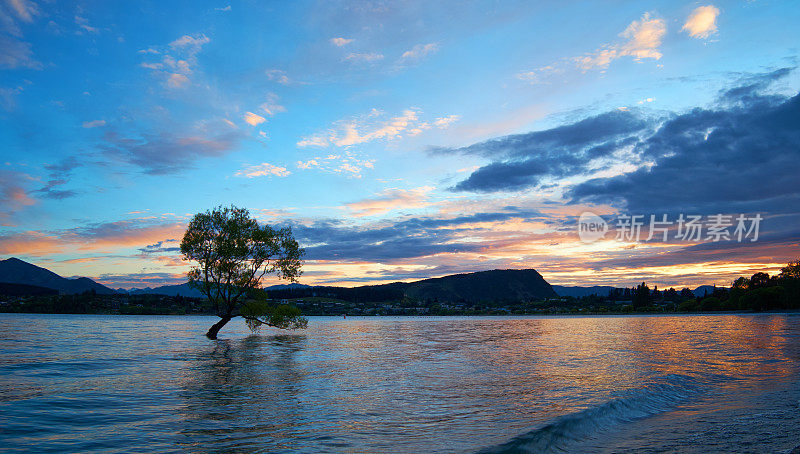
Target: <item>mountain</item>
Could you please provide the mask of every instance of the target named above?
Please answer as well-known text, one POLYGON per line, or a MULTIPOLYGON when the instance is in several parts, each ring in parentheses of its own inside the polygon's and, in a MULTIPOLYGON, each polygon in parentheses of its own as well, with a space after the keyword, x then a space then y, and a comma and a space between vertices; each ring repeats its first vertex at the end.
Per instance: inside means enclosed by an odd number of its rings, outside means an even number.
POLYGON ((303 284, 295 283, 291 283, 287 284, 279 284, 266 287, 264 289, 269 291, 270 290, 280 290, 298 288, 310 288, 311 286, 303 284))
MULTIPOLYGON (((191 287, 187 281, 187 283, 176 285, 169 285, 152 288, 148 287, 140 289, 118 289, 117 291, 121 293, 127 293, 131 295, 153 294, 169 296, 175 296, 179 295, 187 297, 205 298, 204 294, 195 288, 191 287)), ((308 285, 294 283, 269 286, 264 290, 281 290, 299 288, 308 288, 308 285)))
POLYGON ((533 299, 556 298, 557 294, 538 272, 532 269, 518 270, 508 269, 459 274, 423 280, 407 284, 405 295, 411 298, 422 300, 457 301, 477 302, 484 301, 520 301, 533 299))
POLYGON ((614 289, 614 287, 606 286, 593 286, 589 287, 571 286, 552 285, 552 287, 559 296, 566 297, 568 296, 578 298, 591 295, 606 296, 614 289))
POLYGON ((13 296, 43 295, 58 295, 58 290, 38 286, 22 284, 6 283, 0 282, 0 295, 13 296))
POLYGON ((533 269, 525 270, 496 270, 452 275, 406 283, 399 282, 377 285, 370 285, 350 288, 344 287, 307 287, 270 290, 269 297, 277 299, 306 298, 315 296, 339 299, 356 303, 400 300, 404 297, 430 301, 436 300, 442 303, 464 302, 475 303, 481 302, 498 303, 506 301, 518 301, 534 299, 557 298, 558 296, 540 274, 533 269))
POLYGON ((175 296, 179 295, 187 297, 204 297, 204 295, 198 290, 189 286, 188 281, 187 283, 176 285, 169 285, 152 288, 149 287, 140 289, 119 289, 120 292, 127 293, 132 295, 153 294, 171 296, 175 296))
POLYGON ((0 261, 0 282, 14 284, 21 284, 42 287, 57 290, 62 294, 77 294, 93 290, 99 294, 113 294, 117 292, 100 284, 88 278, 84 277, 73 279, 64 278, 46 269, 31 264, 16 258, 10 258, 5 260, 0 261))
POLYGON ((697 297, 702 297, 707 293, 709 296, 713 294, 714 289, 716 288, 715 286, 707 285, 702 285, 692 290, 692 293, 697 297))

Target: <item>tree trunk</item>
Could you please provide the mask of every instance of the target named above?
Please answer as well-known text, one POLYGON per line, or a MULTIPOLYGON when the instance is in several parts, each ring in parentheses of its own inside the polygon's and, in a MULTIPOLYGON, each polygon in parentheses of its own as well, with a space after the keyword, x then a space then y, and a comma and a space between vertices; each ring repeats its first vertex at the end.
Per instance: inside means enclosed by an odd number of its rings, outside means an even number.
POLYGON ((221 320, 216 323, 210 328, 206 334, 208 338, 213 340, 217 339, 217 335, 221 328, 233 318, 230 316, 223 316, 221 320))

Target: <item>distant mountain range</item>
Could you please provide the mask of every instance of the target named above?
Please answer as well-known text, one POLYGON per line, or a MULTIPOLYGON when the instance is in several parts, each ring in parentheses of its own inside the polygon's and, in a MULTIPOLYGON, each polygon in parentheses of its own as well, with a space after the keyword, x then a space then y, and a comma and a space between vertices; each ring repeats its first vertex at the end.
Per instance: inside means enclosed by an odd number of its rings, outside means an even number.
MULTIPOLYGON (((580 297, 592 295, 606 296, 614 287, 608 286, 592 286, 588 287, 551 285, 534 269, 519 270, 495 270, 451 275, 406 283, 399 282, 348 288, 342 287, 311 286, 293 283, 266 287, 272 298, 323 296, 350 301, 387 301, 407 297, 420 300, 459 301, 471 302, 488 301, 515 301, 563 297, 580 297)), ((98 294, 154 294, 170 296, 203 297, 202 293, 188 284, 170 285, 153 288, 113 290, 85 277, 70 279, 62 277, 48 270, 15 258, 0 261, 0 290, 5 290, 7 294, 47 294, 50 289, 62 294, 78 294, 93 290, 98 294)), ((698 296, 713 292, 714 286, 700 286, 691 291, 698 296)))
POLYGON ((169 296, 202 297, 204 296, 200 291, 190 286, 187 281, 187 283, 176 285, 169 285, 152 288, 148 287, 139 289, 134 288, 130 289, 125 289, 121 288, 117 289, 118 293, 134 295, 153 294, 169 296))
MULTIPOLYGON (((117 289, 118 293, 134 295, 151 294, 170 296, 175 296, 196 297, 201 298, 206 296, 202 292, 195 288, 190 286, 188 282, 183 284, 161 286, 153 288, 148 287, 140 289, 117 289)), ((293 283, 289 284, 274 285, 264 288, 267 290, 281 290, 291 288, 307 288, 307 285, 293 283)))
POLYGON ((64 278, 46 269, 31 264, 16 258, 10 258, 0 261, 0 283, 20 284, 56 290, 62 294, 78 294, 93 290, 99 294, 115 294, 115 291, 96 282, 86 277, 71 279, 64 278))

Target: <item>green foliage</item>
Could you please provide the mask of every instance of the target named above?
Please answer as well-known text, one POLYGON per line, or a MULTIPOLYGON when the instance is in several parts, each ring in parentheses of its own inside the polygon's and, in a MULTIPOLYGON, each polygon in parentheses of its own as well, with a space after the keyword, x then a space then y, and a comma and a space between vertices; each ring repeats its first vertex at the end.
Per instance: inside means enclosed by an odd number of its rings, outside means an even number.
POLYGON ((254 332, 258 331, 264 325, 285 329, 303 329, 307 327, 307 319, 301 316, 301 312, 296 306, 283 304, 273 305, 265 301, 260 301, 250 300, 245 303, 241 310, 241 314, 249 328, 254 332))
POLYGON ((700 305, 700 310, 705 311, 715 311, 722 310, 722 302, 719 298, 715 297, 709 297, 701 300, 700 305))
POLYGON ((256 288, 266 273, 275 273, 280 277, 294 282, 300 274, 302 250, 292 235, 290 227, 275 229, 267 225, 261 226, 250 215, 247 209, 233 207, 221 207, 195 215, 191 221, 180 246, 184 259, 199 262, 189 273, 190 282, 204 293, 221 312, 232 313, 238 303, 246 293, 256 288))
POLYGON ((651 296, 649 287, 643 282, 641 285, 637 286, 634 297, 633 302, 634 307, 639 308, 646 306, 650 303, 651 296))
POLYGON ((782 280, 800 280, 800 260, 796 260, 794 261, 790 261, 787 266, 782 268, 778 278, 782 280))
POLYGON ((699 310, 699 306, 697 300, 695 299, 689 299, 684 301, 679 304, 677 309, 680 311, 685 311, 683 312, 691 311, 695 311, 699 310))
MULTIPOLYGON (((260 225, 245 208, 221 207, 197 214, 191 220, 180 246, 183 258, 197 263, 188 274, 190 284, 204 293, 212 303, 216 313, 226 321, 238 315, 248 295, 260 286, 262 278, 267 274, 274 273, 280 278, 295 282, 301 273, 303 250, 294 238, 290 227, 276 228, 266 225, 260 225)), ((305 327, 302 323, 285 322, 291 317, 276 317, 282 326, 305 327)), ((221 325, 209 331, 208 336, 214 338, 221 325)), ((260 319, 260 324, 269 324, 269 317, 260 319)))

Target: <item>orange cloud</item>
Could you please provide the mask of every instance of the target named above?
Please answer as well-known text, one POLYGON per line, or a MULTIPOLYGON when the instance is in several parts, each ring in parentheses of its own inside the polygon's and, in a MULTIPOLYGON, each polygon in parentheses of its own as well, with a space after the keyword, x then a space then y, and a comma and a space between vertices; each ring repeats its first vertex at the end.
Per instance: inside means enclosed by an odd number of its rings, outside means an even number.
POLYGON ((392 189, 386 190, 375 197, 365 199, 344 205, 352 211, 352 215, 357 217, 372 216, 398 209, 408 209, 424 207, 428 205, 426 193, 433 189, 429 187, 423 187, 412 190, 392 189))

